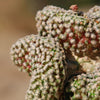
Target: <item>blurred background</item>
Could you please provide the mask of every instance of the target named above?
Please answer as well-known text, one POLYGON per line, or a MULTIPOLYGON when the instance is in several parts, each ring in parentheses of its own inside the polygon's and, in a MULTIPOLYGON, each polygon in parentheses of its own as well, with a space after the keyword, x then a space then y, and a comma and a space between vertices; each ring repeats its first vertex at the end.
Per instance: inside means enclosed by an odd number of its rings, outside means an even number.
POLYGON ((35 34, 37 33, 35 25, 36 24, 35 19, 36 12, 44 7, 44 6, 49 5, 53 5, 65 8, 66 9, 68 9, 70 5, 75 4, 77 4, 78 5, 80 10, 87 11, 87 10, 95 5, 100 5, 100 0, 0 0, 0 100, 24 100, 25 94, 29 84, 30 78, 26 73, 19 72, 17 68, 12 62, 10 59, 9 51, 12 44, 14 43, 20 38, 26 35, 31 34, 35 34))

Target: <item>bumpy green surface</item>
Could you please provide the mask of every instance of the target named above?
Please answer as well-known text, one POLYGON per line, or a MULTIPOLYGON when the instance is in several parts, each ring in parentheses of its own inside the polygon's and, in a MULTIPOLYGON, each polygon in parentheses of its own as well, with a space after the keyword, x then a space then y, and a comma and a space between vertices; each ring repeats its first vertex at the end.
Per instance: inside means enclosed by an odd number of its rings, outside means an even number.
MULTIPOLYGON (((72 100, 100 100, 100 70, 96 71, 95 71, 92 73, 83 74, 76 76, 78 77, 74 77, 74 78, 71 82, 70 86, 70 90, 69 91, 70 91, 74 94, 69 98, 72 100)), ((67 91, 68 92, 68 89, 66 89, 67 91)))

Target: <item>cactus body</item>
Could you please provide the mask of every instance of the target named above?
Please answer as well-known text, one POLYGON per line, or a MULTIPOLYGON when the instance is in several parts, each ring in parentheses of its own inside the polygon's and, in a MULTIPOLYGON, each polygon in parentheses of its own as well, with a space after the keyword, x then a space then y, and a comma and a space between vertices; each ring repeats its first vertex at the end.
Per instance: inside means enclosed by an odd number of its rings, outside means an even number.
POLYGON ((70 85, 70 90, 67 89, 69 88, 65 89, 68 91, 66 92, 71 91, 73 95, 70 97, 70 100, 100 100, 100 70, 96 71, 95 71, 91 73, 83 74, 79 75, 75 77, 74 78, 71 82, 70 85))
POLYGON ((46 38, 39 38, 38 40, 37 38, 38 44, 36 46, 32 44, 31 47, 32 45, 31 51, 29 55, 31 55, 31 60, 32 60, 31 62, 33 66, 32 69, 33 70, 32 73, 32 77, 29 88, 26 95, 26 100, 58 100, 60 95, 61 90, 62 91, 64 83, 65 77, 66 79, 65 70, 65 65, 66 67, 65 61, 65 57, 64 52, 62 48, 58 42, 54 42, 53 39, 50 40, 46 38), (34 51, 38 50, 37 51, 39 50, 40 51, 33 54, 33 50, 34 51), (37 59, 35 61, 35 58, 39 58, 37 59), (41 42, 41 46, 40 44, 41 42))

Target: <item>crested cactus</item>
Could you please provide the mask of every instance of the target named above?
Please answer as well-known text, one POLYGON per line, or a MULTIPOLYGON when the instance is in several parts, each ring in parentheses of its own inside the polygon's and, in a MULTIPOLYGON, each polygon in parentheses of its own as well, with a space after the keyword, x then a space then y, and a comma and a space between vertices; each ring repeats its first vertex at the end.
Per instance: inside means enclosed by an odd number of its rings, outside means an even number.
POLYGON ((66 88, 67 94, 69 92, 73 95, 70 96, 70 100, 100 100, 100 70, 97 70, 91 73, 83 74, 82 74, 75 77, 70 81, 70 87, 66 88))

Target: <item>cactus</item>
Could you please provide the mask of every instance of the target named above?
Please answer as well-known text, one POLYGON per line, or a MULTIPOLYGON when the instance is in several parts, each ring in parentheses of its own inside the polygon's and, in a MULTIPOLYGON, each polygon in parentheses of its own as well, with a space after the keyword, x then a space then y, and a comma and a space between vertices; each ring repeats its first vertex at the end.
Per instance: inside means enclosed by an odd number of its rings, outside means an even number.
POLYGON ((43 8, 43 10, 38 11, 37 15, 36 16, 38 35, 32 35, 24 36, 26 37, 20 39, 12 46, 11 51, 11 58, 16 65, 18 66, 21 71, 25 71, 31 76, 32 74, 32 76, 29 87, 26 94, 25 100, 99 100, 100 98, 100 44, 100 6, 96 6, 92 8, 86 13, 85 13, 78 11, 78 9, 77 5, 72 5, 69 10, 65 10, 65 9, 50 5, 43 8))
POLYGON ((98 54, 96 57, 94 56, 91 57, 93 58, 87 57, 89 56, 80 57, 76 56, 73 54, 76 60, 82 68, 83 71, 86 72, 92 72, 97 69, 100 65, 100 58, 98 54))
POLYGON ((85 12, 85 17, 91 18, 94 19, 100 18, 100 12, 99 14, 100 10, 100 6, 95 6, 91 8, 90 8, 88 12, 86 14, 85 12))
MULTIPOLYGON (((37 26, 38 31, 40 36, 47 37, 51 37, 59 39, 61 44, 62 44, 65 50, 70 50, 75 58, 77 58, 79 63, 83 66, 83 70, 86 71, 94 69, 95 63, 94 65, 90 65, 93 61, 94 62, 96 63, 98 61, 93 59, 95 58, 95 59, 100 56, 100 39, 99 30, 100 30, 99 26, 95 20, 97 20, 96 18, 94 19, 87 17, 86 18, 86 13, 84 16, 80 16, 79 17, 78 12, 70 10, 66 10, 56 7, 51 6, 47 6, 42 10, 38 12, 36 16, 37 26), (80 62, 81 59, 88 58, 89 60, 89 61, 83 62, 84 61, 80 62), (87 68, 86 62, 88 62, 88 63, 90 66, 90 69, 89 67, 87 68), (91 67, 92 66, 94 67, 91 67)), ((77 8, 74 4, 73 6, 69 7, 72 9, 74 5, 74 8, 76 7, 77 8)), ((87 13, 89 13, 88 11, 87 13)))
POLYGON ((38 12, 36 16, 37 26, 38 32, 40 36, 58 38, 65 49, 69 49, 76 54, 82 56, 89 55, 90 52, 94 52, 93 53, 100 51, 97 49, 100 45, 99 40, 100 36, 96 33, 93 31, 99 32, 99 28, 98 30, 94 30, 92 29, 93 25, 96 26, 94 22, 88 18, 87 18, 83 16, 78 16, 77 12, 71 11, 73 10, 67 10, 69 11, 60 8, 51 6, 47 6, 42 10, 38 12))
MULTIPOLYGON (((26 95, 26 100, 58 100, 60 93, 60 91, 62 91, 65 78, 66 78, 65 71, 65 66, 66 66, 64 51, 60 45, 59 43, 53 41, 53 39, 42 38, 38 38, 40 39, 37 39, 38 43, 37 46, 36 46, 32 44, 32 48, 30 49, 32 49, 29 55, 31 55, 32 62, 31 60, 31 62, 33 66, 32 77, 31 79, 29 88, 26 95), (35 54, 34 52, 36 48, 37 52, 35 54), (35 60, 36 56, 38 59, 35 60)), ((37 42, 35 43, 36 44, 37 42)))
MULTIPOLYGON (((88 46, 91 47, 92 47, 92 51, 93 52, 89 53, 89 55, 82 57, 81 58, 73 54, 75 58, 83 68, 83 70, 87 72, 91 72, 96 69, 96 68, 100 66, 100 6, 94 6, 94 7, 90 9, 87 13, 84 14, 84 16, 88 18, 90 21, 88 25, 88 28, 86 30, 87 32, 85 34, 86 37, 90 39, 90 41, 92 44, 92 46, 89 42, 88 46)), ((91 51, 90 49, 89 51, 91 51)))
POLYGON ((70 81, 70 86, 66 88, 66 92, 68 93, 69 92, 73 95, 70 96, 70 100, 100 100, 100 70, 97 70, 93 72, 92 73, 82 74, 75 77, 70 81))
POLYGON ((35 37, 34 35, 27 35, 29 36, 25 36, 24 38, 19 39, 16 43, 12 45, 10 55, 11 53, 11 58, 13 61, 15 65, 17 65, 20 71, 25 71, 23 72, 27 71, 30 75, 31 69, 32 66, 30 64, 30 63, 27 58, 28 58, 29 54, 30 46, 31 48, 30 44, 32 43, 32 39, 36 38, 35 37))
POLYGON ((36 69, 36 66, 41 66, 42 68, 42 65, 47 64, 51 61, 51 63, 55 62, 52 60, 52 58, 56 60, 57 59, 61 57, 63 58, 64 56, 64 51, 62 47, 56 39, 56 41, 55 43, 55 39, 51 38, 47 39, 49 38, 41 37, 41 38, 38 36, 34 35, 30 35, 28 36, 27 36, 18 40, 12 47, 11 50, 11 57, 15 64, 23 71, 27 71, 29 74, 36 69))
POLYGON ((93 47, 93 52, 95 53, 97 53, 95 52, 100 53, 100 48, 99 50, 100 44, 100 6, 95 6, 92 8, 86 13, 85 14, 84 16, 88 18, 89 20, 90 18, 90 22, 87 29, 87 33, 91 33, 89 34, 91 35, 87 34, 87 37, 89 37, 91 41, 91 42, 94 46, 93 47))

